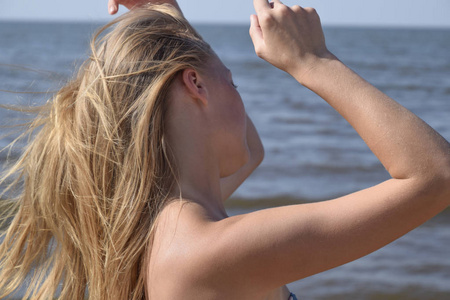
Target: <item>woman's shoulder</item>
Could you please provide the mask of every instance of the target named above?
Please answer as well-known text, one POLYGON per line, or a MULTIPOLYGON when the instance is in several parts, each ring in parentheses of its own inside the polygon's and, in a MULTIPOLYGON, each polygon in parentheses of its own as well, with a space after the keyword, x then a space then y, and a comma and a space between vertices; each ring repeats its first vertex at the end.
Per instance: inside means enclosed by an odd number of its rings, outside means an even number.
MULTIPOLYGON (((217 273, 216 263, 220 261, 220 252, 216 248, 219 243, 217 233, 219 220, 211 220, 197 205, 184 201, 177 201, 169 204, 162 210, 158 218, 155 229, 155 233, 152 245, 149 255, 148 274, 148 286, 156 286, 158 290, 165 290, 165 287, 173 289, 173 282, 177 282, 177 289, 186 290, 195 290, 198 283, 201 282, 203 286, 213 286, 213 282, 209 282, 213 273, 215 280, 222 280, 220 273, 217 273)), ((217 291, 224 285, 217 285, 213 290, 217 291)))
POLYGON ((197 204, 186 201, 174 201, 166 205, 159 215, 155 225, 155 232, 151 252, 151 260, 157 263, 172 264, 176 264, 179 268, 185 265, 189 266, 193 262, 202 259, 205 251, 203 251, 208 244, 211 248, 214 238, 214 229, 218 227, 216 224, 218 220, 212 220, 197 204))

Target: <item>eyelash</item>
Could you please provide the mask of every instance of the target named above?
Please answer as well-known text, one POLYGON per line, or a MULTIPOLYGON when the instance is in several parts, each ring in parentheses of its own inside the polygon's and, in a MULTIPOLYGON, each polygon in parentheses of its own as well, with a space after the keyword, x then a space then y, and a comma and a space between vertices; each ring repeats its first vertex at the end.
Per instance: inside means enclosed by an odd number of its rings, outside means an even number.
POLYGON ((232 85, 236 90, 238 87, 236 84, 232 83, 232 85))

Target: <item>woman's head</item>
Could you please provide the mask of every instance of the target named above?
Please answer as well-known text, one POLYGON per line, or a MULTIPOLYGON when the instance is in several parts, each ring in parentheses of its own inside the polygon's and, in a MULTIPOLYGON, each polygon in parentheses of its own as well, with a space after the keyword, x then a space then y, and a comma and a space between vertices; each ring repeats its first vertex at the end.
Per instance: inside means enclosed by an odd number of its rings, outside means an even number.
MULTIPOLYGON (((245 109, 241 98, 233 82, 230 70, 226 68, 217 56, 213 56, 209 61, 205 69, 199 71, 189 68, 182 71, 173 82, 169 98, 168 114, 166 120, 166 140, 175 154, 176 161, 180 163, 180 168, 184 170, 183 160, 197 161, 196 168, 202 168, 206 169, 217 168, 220 177, 225 177, 234 173, 247 162, 249 153, 246 138, 246 118, 245 109)), ((197 177, 199 172, 195 171, 197 177)))
MULTIPOLYGON (((114 29, 93 46, 93 55, 88 70, 93 73, 83 78, 88 82, 93 82, 98 78, 95 90, 105 90, 105 94, 118 108, 117 120, 123 119, 123 130, 133 132, 129 126, 135 126, 126 115, 135 115, 135 121, 149 122, 150 132, 141 131, 139 136, 142 142, 148 136, 154 146, 161 145, 168 131, 175 126, 181 128, 183 136, 188 134, 193 139, 199 139, 199 135, 192 135, 188 128, 194 126, 201 126, 216 134, 208 140, 198 140, 204 144, 213 145, 216 150, 222 176, 227 176, 235 172, 247 158, 245 135, 245 111, 239 95, 232 85, 231 73, 223 64, 210 47, 180 14, 170 6, 160 6, 156 10, 151 8, 133 11, 131 17, 119 18, 114 29), (199 103, 204 100, 203 104, 207 103, 208 108, 206 112, 207 122, 204 115, 200 117, 182 105, 183 112, 176 109, 188 96, 199 103), (173 94, 174 86, 181 84, 185 92, 180 95, 173 94), (184 124, 179 123, 180 114, 188 121, 184 124), (199 92, 198 87, 203 88, 205 93, 199 92), (174 99, 181 95, 184 100, 174 99)), ((180 139, 176 138, 169 142, 166 138, 163 146, 174 148, 180 139)), ((175 169, 174 160, 171 169, 175 169)), ((169 153, 164 153, 167 159, 169 153)), ((146 124, 143 129, 149 128, 146 124)))
MULTIPOLYGON (((17 212, 5 235, 5 240, 0 246, 0 278, 7 278, 0 282, 0 299, 22 283, 34 264, 39 263, 43 268, 37 268, 34 278, 41 298, 51 298, 62 280, 61 298, 83 298, 87 287, 92 298, 143 299, 145 271, 142 265, 156 219, 176 181, 176 169, 165 141, 166 126, 165 115, 170 111, 168 98, 172 98, 174 82, 180 82, 184 75, 190 72, 206 74, 211 71, 211 62, 217 59, 211 49, 180 14, 169 6, 149 6, 129 12, 101 30, 93 39, 91 56, 81 67, 78 76, 59 91, 44 107, 34 123, 35 137, 10 173, 19 176, 18 185, 23 181, 23 191, 17 198, 17 212), (39 277, 41 269, 47 276, 39 277), (48 251, 51 244, 53 251, 48 251)), ((8 175, 0 183, 6 182, 8 175)))

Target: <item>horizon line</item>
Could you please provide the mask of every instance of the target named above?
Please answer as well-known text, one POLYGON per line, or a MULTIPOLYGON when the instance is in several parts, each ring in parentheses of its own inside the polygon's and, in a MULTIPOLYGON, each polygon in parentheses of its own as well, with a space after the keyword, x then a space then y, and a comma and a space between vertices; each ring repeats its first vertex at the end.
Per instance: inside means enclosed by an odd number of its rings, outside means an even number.
MULTIPOLYGON (((388 23, 384 24, 374 23, 359 23, 323 22, 322 25, 325 29, 326 27, 361 28, 377 28, 384 29, 382 28, 415 29, 439 29, 450 30, 450 25, 428 24, 396 24, 388 23)), ((0 20, 0 23, 34 23, 51 24, 55 23, 72 24, 105 24, 113 20, 111 19, 101 19, 97 20, 79 19, 71 19, 67 20, 59 19, 30 19, 13 18, 9 19, 4 19, 0 20)), ((235 21, 202 21, 189 21, 194 25, 201 25, 236 26, 250 26, 249 22, 235 21)))

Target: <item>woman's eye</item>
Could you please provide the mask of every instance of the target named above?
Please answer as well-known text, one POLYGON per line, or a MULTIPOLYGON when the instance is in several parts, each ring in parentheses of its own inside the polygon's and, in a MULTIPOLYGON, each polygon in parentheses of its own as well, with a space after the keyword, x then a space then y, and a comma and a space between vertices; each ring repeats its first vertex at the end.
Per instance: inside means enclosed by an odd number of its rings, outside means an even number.
POLYGON ((232 82, 232 86, 237 89, 239 87, 235 84, 234 83, 234 82, 232 82))

